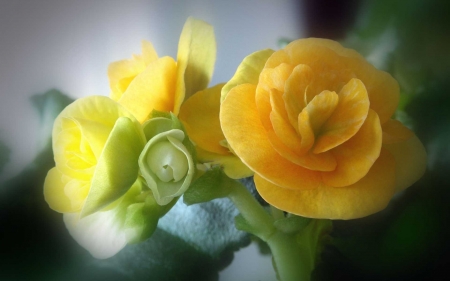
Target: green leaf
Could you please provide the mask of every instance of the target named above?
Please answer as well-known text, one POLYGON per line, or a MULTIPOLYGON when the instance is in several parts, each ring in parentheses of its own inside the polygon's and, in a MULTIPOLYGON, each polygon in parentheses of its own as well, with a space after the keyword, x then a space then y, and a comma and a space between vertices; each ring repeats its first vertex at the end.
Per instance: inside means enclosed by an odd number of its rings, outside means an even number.
POLYGON ((185 204, 189 205, 206 202, 219 198, 224 198, 229 194, 230 190, 229 191, 230 181, 235 181, 226 176, 222 169, 216 166, 206 172, 192 183, 188 190, 184 193, 183 199, 185 204))
POLYGON ((143 141, 137 127, 132 120, 126 117, 121 117, 116 122, 110 134, 97 164, 96 170, 92 179, 91 187, 85 204, 80 215, 83 217, 101 209, 120 197, 127 192, 127 191, 136 180, 138 175, 138 159, 144 145, 143 141))
POLYGON ((297 232, 300 232, 306 228, 311 221, 311 219, 297 216, 292 216, 285 218, 279 219, 274 222, 275 227, 279 230, 287 234, 293 234, 297 232))

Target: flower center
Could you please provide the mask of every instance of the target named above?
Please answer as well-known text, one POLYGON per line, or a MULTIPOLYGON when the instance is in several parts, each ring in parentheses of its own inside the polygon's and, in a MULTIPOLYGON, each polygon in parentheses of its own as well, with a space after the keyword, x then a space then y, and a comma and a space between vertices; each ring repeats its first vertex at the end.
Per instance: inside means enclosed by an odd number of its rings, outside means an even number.
POLYGON ((184 153, 171 144, 169 141, 162 141, 157 143, 151 147, 148 154, 147 161, 148 165, 153 173, 155 173, 160 180, 164 182, 171 182, 169 181, 177 182, 184 178, 184 177, 188 171, 188 161, 184 153))

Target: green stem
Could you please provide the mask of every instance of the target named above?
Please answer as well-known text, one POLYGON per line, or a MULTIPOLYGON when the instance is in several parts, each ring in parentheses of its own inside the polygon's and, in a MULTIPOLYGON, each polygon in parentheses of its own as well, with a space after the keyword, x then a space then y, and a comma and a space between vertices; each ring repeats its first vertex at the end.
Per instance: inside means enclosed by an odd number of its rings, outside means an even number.
POLYGON ((252 229, 252 233, 268 243, 271 250, 278 275, 281 281, 306 281, 310 280, 310 276, 309 261, 310 257, 303 252, 297 242, 295 234, 287 234, 280 231, 274 226, 274 221, 284 216, 281 210, 272 207, 272 216, 262 207, 248 190, 243 185, 236 181, 231 184, 228 197, 235 205, 252 229))
POLYGON ((298 245, 296 241, 296 237, 293 235, 286 234, 278 230, 267 242, 271 250, 277 273, 278 273, 280 280, 285 281, 306 281, 310 280, 310 276, 311 270, 308 263, 308 258, 298 245))
POLYGON ((274 220, 264 209, 259 203, 247 189, 247 188, 237 181, 232 181, 236 184, 231 185, 231 191, 228 196, 228 197, 234 204, 237 207, 241 214, 245 219, 252 227, 256 231, 253 233, 265 241, 276 231, 276 229, 273 224, 274 220))

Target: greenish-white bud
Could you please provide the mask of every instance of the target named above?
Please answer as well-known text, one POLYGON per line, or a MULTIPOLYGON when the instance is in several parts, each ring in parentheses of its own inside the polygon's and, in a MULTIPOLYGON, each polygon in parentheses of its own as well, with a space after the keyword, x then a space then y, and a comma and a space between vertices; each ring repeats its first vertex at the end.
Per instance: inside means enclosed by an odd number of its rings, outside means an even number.
POLYGON ((154 118, 144 125, 144 130, 148 139, 148 141, 143 150, 139 158, 139 163, 140 171, 153 193, 156 202, 160 205, 164 205, 168 204, 175 198, 182 195, 186 191, 190 184, 195 173, 195 167, 193 158, 190 151, 184 144, 188 139, 183 130, 172 127, 172 119, 160 118, 154 118))

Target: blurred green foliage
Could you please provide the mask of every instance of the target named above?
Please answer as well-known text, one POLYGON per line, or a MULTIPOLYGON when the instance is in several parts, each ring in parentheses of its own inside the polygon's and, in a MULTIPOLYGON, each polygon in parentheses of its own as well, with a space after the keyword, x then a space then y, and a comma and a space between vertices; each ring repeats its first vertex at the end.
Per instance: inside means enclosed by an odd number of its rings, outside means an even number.
POLYGON ((424 1, 382 0, 380 1, 366 1, 361 7, 358 23, 350 32, 343 44, 359 51, 379 68, 389 72, 398 80, 401 90, 401 98, 399 108, 395 116, 413 129, 425 145, 428 155, 428 169, 424 177, 411 187, 396 196, 384 211, 362 219, 334 222, 333 244, 324 251, 322 262, 313 274, 315 280, 440 280, 446 273, 450 258, 449 224, 450 218, 450 175, 449 171, 450 157, 450 40, 448 34, 450 27, 450 1, 424 1))

